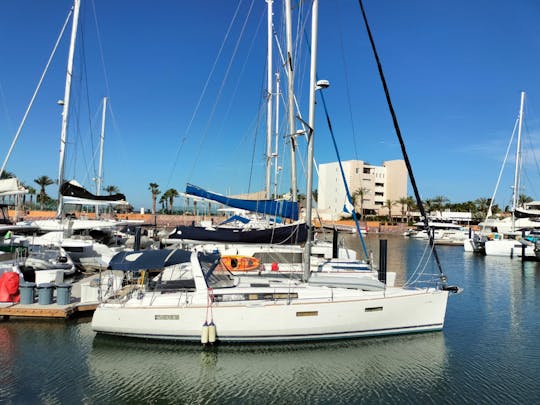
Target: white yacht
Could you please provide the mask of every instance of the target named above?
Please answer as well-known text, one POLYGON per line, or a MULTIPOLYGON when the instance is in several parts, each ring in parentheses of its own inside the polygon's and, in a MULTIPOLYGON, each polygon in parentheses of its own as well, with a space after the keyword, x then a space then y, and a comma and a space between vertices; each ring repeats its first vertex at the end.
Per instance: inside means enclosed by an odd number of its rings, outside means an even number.
POLYGON ((372 336, 441 330, 444 322, 448 291, 436 288, 408 288, 386 287, 376 290, 372 288, 340 288, 312 285, 290 278, 266 278, 259 280, 235 276, 224 270, 218 270, 219 255, 178 250, 157 250, 127 253, 116 265, 116 269, 139 271, 146 269, 160 269, 159 275, 145 275, 145 282, 127 286, 97 307, 92 320, 92 329, 98 333, 146 338, 210 342, 218 340, 224 342, 274 342, 318 340, 372 336))

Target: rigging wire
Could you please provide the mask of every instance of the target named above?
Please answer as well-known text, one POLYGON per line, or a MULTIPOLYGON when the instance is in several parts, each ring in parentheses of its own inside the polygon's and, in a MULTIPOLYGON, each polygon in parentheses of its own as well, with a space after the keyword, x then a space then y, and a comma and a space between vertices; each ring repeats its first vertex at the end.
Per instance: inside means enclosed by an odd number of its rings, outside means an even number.
MULTIPOLYGON (((537 173, 540 173, 540 168, 537 157, 535 153, 535 150, 533 146, 531 137, 526 135, 526 139, 528 143, 529 147, 530 154, 532 155, 532 160, 533 160, 536 167, 537 173)), ((535 184, 530 178, 526 172, 525 173, 526 178, 528 181, 528 183, 532 190, 533 191, 533 195, 537 195, 538 194, 536 191, 534 186, 535 184)), ((525 131, 527 135, 529 135, 529 131, 527 123, 525 123, 526 131, 525 131)))
MULTIPOLYGON (((493 194, 491 198, 487 213, 486 214, 486 222, 491 214, 492 208, 494 204, 496 194, 498 190, 506 162, 509 155, 511 146, 517 129, 518 123, 518 119, 516 119, 515 123, 510 140, 507 146, 506 153, 501 167, 493 194)), ((484 224, 483 229, 485 229, 486 224, 484 224)))
POLYGON ((371 46, 377 65, 379 74, 384 90, 388 106, 392 119, 394 127, 401 149, 409 175, 410 179, 420 212, 423 218, 425 226, 429 236, 429 242, 433 247, 433 255, 440 274, 440 279, 443 284, 443 288, 446 287, 447 280, 442 268, 434 243, 434 239, 429 224, 429 220, 426 214, 419 192, 416 182, 401 133, 396 114, 392 104, 389 91, 383 71, 382 66, 367 19, 362 0, 358 0, 361 11, 371 46))
POLYGON ((50 55, 43 72, 38 82, 38 84, 33 94, 19 126, 10 146, 3 163, 0 169, 0 176, 4 171, 7 163, 15 145, 18 139, 26 121, 28 115, 38 94, 44 79, 47 72, 58 47, 65 30, 70 20, 71 16, 73 12, 73 7, 71 7, 69 11, 63 26, 62 27, 56 42, 50 55))
MULTIPOLYGON (((80 64, 81 68, 81 92, 84 85, 86 100, 87 116, 89 120, 88 127, 91 135, 87 138, 90 140, 90 150, 93 151, 95 150, 93 137, 94 133, 90 111, 90 95, 88 77, 88 71, 86 53, 85 29, 81 29, 82 40, 80 42, 80 57, 82 61, 80 64)), ((79 136, 84 166, 87 177, 89 173, 89 166, 95 174, 97 171, 94 159, 91 159, 90 164, 87 161, 86 157, 85 144, 81 135, 79 127, 79 136)), ((81 15, 80 23, 81 25, 85 23, 84 19, 84 15, 81 15)), ((81 93, 81 98, 84 95, 81 93)))
POLYGON ((182 150, 184 145, 191 130, 191 128, 201 106, 202 102, 214 73, 220 59, 220 58, 237 17, 243 1, 240 0, 230 22, 220 48, 214 62, 203 88, 189 122, 183 137, 182 138, 176 152, 172 167, 165 188, 169 185, 177 165, 181 150, 182 150))
MULTIPOLYGON (((333 144, 335 151, 339 164, 340 171, 348 200, 352 204, 351 196, 345 175, 341 161, 340 155, 338 149, 329 115, 324 96, 323 92, 319 92, 322 100, 326 118, 328 127, 330 132, 333 144)), ((370 261, 369 260, 369 256, 361 230, 356 215, 355 209, 352 210, 352 216, 356 226, 356 228, 366 260, 370 261)))
POLYGON ((200 155, 202 151, 202 146, 205 141, 209 131, 211 122, 212 121, 223 92, 226 82, 232 68, 233 62, 244 34, 247 24, 250 15, 254 4, 254 0, 252 0, 246 17, 240 33, 231 56, 223 79, 217 94, 204 130, 201 139, 199 143, 199 147, 194 160, 194 163, 190 172, 187 178, 191 178, 195 170, 195 164, 199 159, 200 155))
MULTIPOLYGON (((351 127, 353 146, 354 155, 356 160, 359 160, 358 155, 358 150, 356 140, 356 133, 353 116, 351 99, 349 74, 347 61, 345 57, 345 50, 343 36, 343 32, 342 28, 343 24, 337 24, 339 29, 339 39, 342 62, 343 72, 345 84, 345 89, 348 107, 349 116, 351 127)), ((340 2, 336 2, 338 14, 341 20, 341 13, 340 2)))

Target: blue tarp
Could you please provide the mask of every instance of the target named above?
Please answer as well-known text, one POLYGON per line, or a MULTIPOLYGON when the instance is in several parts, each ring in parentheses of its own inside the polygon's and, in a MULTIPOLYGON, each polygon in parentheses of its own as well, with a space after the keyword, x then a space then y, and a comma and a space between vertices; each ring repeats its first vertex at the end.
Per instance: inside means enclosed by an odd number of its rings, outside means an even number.
POLYGON ((248 211, 275 216, 279 216, 296 220, 298 219, 298 203, 289 201, 279 200, 251 200, 231 198, 223 195, 207 191, 197 186, 187 184, 186 189, 186 193, 195 196, 215 201, 233 208, 243 209, 248 211))
POLYGON ((220 225, 222 225, 236 221, 238 221, 244 224, 246 224, 250 222, 250 220, 244 217, 238 215, 234 215, 232 216, 226 220, 220 223, 220 225))

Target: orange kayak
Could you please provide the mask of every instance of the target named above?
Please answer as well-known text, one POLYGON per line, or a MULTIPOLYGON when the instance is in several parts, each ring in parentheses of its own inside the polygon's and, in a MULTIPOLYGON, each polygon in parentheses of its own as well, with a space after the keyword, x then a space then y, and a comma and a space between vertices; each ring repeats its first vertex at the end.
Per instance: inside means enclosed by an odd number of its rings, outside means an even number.
POLYGON ((260 267, 260 262, 258 258, 248 256, 232 255, 227 256, 221 256, 221 263, 227 270, 232 271, 249 271, 258 270, 260 267))

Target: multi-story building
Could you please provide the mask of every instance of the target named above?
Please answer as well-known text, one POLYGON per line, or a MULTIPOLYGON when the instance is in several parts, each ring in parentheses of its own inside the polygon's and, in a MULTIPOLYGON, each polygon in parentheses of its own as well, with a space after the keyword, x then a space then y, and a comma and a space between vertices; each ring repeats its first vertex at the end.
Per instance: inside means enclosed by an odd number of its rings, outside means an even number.
MULTIPOLYGON (((372 213, 376 215, 388 215, 387 201, 390 200, 393 204, 402 198, 407 198, 407 188, 408 176, 404 160, 395 160, 383 162, 382 166, 373 166, 366 162, 358 160, 351 160, 342 162, 346 180, 351 194, 357 193, 355 210, 358 212, 362 209, 364 213, 372 213)), ((318 207, 319 215, 324 219, 336 219, 344 215, 344 207, 351 211, 352 207, 348 204, 344 185, 338 162, 333 162, 319 165, 318 188, 318 207)), ((392 215, 399 215, 401 207, 392 205, 392 215)))

